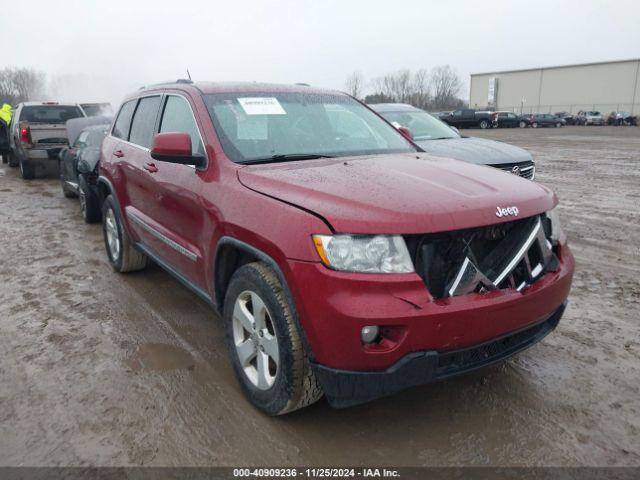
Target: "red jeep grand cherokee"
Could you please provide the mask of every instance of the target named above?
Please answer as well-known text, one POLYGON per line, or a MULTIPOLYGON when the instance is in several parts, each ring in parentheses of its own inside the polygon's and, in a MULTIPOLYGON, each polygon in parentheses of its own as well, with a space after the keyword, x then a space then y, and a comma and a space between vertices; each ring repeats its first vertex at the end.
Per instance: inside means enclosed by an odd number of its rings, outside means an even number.
POLYGON ((256 407, 274 416, 311 404, 324 394, 334 407, 348 406, 481 367, 503 359, 539 341, 557 325, 569 294, 574 262, 553 209, 558 201, 548 188, 494 169, 427 155, 374 112, 346 94, 307 87, 254 84, 217 84, 182 81, 141 89, 124 102, 102 147, 99 183, 103 200, 104 237, 109 260, 118 273, 141 269, 152 259, 221 312, 233 366, 245 394, 256 407))

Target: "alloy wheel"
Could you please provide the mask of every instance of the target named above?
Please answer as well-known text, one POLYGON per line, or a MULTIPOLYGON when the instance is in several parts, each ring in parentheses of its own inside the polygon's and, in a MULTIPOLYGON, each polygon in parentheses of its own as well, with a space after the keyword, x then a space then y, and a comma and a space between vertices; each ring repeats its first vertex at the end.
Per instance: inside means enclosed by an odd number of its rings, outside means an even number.
POLYGON ((83 218, 87 219, 86 218, 86 196, 82 188, 80 188, 79 191, 79 197, 80 207, 83 218))
POLYGON ((233 334, 233 340, 240 364, 246 376, 253 386, 261 390, 267 390, 273 386, 277 376, 280 362, 278 341, 273 320, 267 307, 259 295, 254 292, 248 290, 241 293, 235 301, 232 320, 233 334))
POLYGON ((104 226, 107 238, 107 242, 110 256, 113 262, 117 262, 119 256, 120 250, 120 241, 118 233, 118 227, 116 218, 113 209, 109 208, 106 213, 104 226))

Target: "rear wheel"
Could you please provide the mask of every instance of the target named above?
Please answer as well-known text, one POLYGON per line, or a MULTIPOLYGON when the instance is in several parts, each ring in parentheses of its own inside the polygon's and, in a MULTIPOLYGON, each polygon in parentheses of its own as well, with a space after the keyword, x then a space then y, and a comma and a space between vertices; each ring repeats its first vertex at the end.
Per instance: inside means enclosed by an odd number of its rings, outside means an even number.
POLYGON ((35 170, 34 166, 27 162, 23 160, 20 160, 19 165, 21 177, 26 180, 35 178, 35 170))
POLYGON ((531 124, 532 128, 538 128, 538 123, 536 122, 534 122, 531 124))
POLYGON ((11 152, 8 155, 8 162, 9 166, 14 168, 19 166, 19 162, 15 155, 11 152))
POLYGON ((146 267, 148 263, 148 257, 143 253, 136 250, 126 232, 113 195, 109 195, 104 202, 102 214, 103 218, 103 230, 105 245, 109 261, 115 271, 122 273, 130 271, 140 270, 146 267))
POLYGON ((232 276, 224 301, 224 321, 226 338, 234 370, 244 392, 253 405, 269 415, 280 415, 312 404, 322 396, 322 391, 310 366, 302 339, 295 320, 293 310, 274 271, 261 261, 241 266, 232 276))

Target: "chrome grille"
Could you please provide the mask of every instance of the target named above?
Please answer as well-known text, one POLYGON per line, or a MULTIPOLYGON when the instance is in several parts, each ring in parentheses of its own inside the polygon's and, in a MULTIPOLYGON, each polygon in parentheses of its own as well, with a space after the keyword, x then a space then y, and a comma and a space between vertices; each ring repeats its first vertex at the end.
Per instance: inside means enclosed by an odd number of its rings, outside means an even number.
POLYGON ((535 164, 532 162, 520 162, 522 163, 500 164, 491 166, 498 168, 508 173, 516 174, 524 178, 531 180, 535 179, 535 164))
POLYGON ((547 272, 557 269, 558 261, 549 238, 550 228, 546 216, 536 216, 490 226, 443 233, 418 236, 406 236, 407 243, 413 256, 416 271, 423 279, 431 294, 436 298, 443 298, 502 289, 512 289, 521 291, 538 280, 547 272))

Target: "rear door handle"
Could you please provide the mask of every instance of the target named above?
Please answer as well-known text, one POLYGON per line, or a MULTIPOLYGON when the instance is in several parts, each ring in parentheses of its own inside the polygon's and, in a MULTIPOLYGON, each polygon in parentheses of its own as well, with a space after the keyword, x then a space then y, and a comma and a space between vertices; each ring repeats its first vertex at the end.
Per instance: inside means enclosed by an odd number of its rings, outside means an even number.
POLYGON ((158 171, 158 169, 155 164, 151 162, 146 162, 143 168, 151 173, 154 173, 158 171))
POLYGON ((124 156, 124 152, 121 150, 117 150, 113 152, 113 155, 119 158, 125 157, 124 156))

